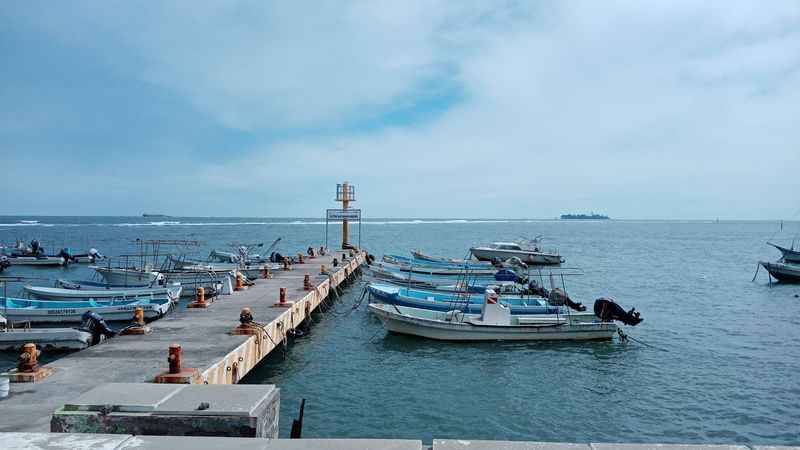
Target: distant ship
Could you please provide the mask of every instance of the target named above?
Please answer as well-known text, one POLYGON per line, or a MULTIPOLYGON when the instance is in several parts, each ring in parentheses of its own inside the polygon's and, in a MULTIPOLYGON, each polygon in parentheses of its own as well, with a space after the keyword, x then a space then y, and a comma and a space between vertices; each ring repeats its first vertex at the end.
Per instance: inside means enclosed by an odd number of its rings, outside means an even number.
POLYGON ((170 217, 170 216, 162 214, 154 214, 144 213, 143 212, 142 217, 149 218, 165 218, 170 217))
POLYGON ((594 213, 590 214, 564 214, 560 216, 560 220, 610 220, 609 216, 605 215, 597 214, 594 213))

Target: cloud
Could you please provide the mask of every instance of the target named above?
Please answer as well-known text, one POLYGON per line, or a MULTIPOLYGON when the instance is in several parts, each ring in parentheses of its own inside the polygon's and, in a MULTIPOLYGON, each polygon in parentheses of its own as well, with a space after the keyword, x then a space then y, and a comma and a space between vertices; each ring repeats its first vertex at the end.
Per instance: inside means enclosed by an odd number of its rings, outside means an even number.
MULTIPOLYGON (((343 2, 285 3, 242 2, 201 4, 103 2, 75 3, 68 8, 21 6, 11 15, 21 29, 41 31, 66 48, 79 49, 124 85, 133 85, 148 98, 166 95, 163 129, 149 137, 145 125, 132 143, 181 164, 183 175, 158 182, 164 189, 175 189, 175 198, 191 195, 185 185, 194 182, 193 193, 218 198, 250 195, 255 186, 292 186, 290 190, 265 189, 264 202, 253 213, 268 215, 313 215, 330 204, 327 193, 335 182, 347 177, 362 189, 361 204, 374 215, 446 217, 551 217, 565 211, 602 210, 616 217, 777 217, 797 199, 800 133, 795 125, 800 108, 800 6, 794 2, 561 2, 423 2, 343 2), (169 132, 173 123, 181 117, 179 132, 169 132)), ((218 214, 240 215, 254 206, 231 200, 218 214)), ((24 122, 32 123, 44 113, 35 109, 24 122)), ((133 103, 134 111, 147 111, 146 105, 133 103)), ((129 155, 115 155, 115 159, 137 161, 129 155)), ((112 120, 111 131, 124 126, 112 120)))

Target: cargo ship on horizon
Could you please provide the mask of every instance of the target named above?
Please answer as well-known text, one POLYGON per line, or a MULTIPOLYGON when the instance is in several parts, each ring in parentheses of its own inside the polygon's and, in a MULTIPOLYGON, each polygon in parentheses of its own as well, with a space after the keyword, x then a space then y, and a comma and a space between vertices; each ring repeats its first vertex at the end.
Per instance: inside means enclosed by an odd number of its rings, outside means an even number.
POLYGON ((561 220, 610 220, 610 216, 600 214, 596 214, 593 212, 590 214, 562 214, 560 217, 561 220))

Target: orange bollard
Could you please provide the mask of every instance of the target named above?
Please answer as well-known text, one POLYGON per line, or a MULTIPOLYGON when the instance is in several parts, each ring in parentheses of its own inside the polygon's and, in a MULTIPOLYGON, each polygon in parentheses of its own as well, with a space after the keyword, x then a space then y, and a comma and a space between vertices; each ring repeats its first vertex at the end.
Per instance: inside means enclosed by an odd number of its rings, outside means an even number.
POLYGON ((304 264, 304 258, 303 254, 298 252, 297 254, 298 264, 304 264))
POLYGON ((182 349, 180 345, 176 343, 169 345, 169 353, 167 358, 169 365, 169 374, 177 374, 181 372, 182 368, 182 349))
POLYGON ((236 276, 236 280, 235 291, 240 291, 244 289, 243 278, 242 273, 237 271, 236 276))
POLYGON ((38 351, 35 344, 31 343, 27 343, 22 348, 22 353, 19 355, 17 368, 18 372, 33 373, 38 369, 38 351))
POLYGON ((267 279, 272 278, 269 267, 265 266, 263 266, 262 269, 262 277, 263 279, 267 279))
POLYGON ((305 274, 304 277, 304 290, 306 290, 307 291, 312 289, 311 279, 310 278, 310 274, 305 274))
POLYGON ((157 375, 153 381, 157 383, 198 384, 203 382, 198 368, 187 368, 182 366, 182 349, 180 344, 174 343, 169 346, 167 361, 169 366, 167 371, 157 375))
POLYGON ((197 288, 196 293, 196 298, 194 302, 188 304, 186 308, 202 309, 208 307, 208 303, 205 300, 205 290, 202 286, 197 288))
POLYGON ((141 306, 137 306, 135 310, 134 318, 134 322, 139 326, 143 326, 145 325, 144 316, 144 311, 142 307, 141 306))
POLYGON ((279 301, 273 304, 273 307, 290 307, 295 303, 292 301, 287 301, 286 297, 287 295, 287 290, 284 286, 279 289, 279 301))

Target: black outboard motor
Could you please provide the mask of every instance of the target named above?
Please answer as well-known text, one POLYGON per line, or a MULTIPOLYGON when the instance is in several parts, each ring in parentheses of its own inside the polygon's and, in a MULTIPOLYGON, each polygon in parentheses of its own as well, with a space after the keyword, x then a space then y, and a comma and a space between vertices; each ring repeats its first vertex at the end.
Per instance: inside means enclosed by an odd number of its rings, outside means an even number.
POLYGON ((44 253, 44 249, 40 247, 40 242, 39 244, 38 240, 35 239, 30 242, 31 254, 34 256, 38 256, 41 254, 39 253, 44 253))
POLYGON ((101 342, 103 337, 109 338, 114 336, 118 333, 111 329, 102 316, 92 311, 87 311, 82 316, 82 322, 79 329, 88 332, 92 334, 92 340, 91 345, 95 345, 101 342))
POLYGON ((573 302, 566 293, 566 292, 559 288, 555 288, 549 292, 549 294, 547 297, 549 302, 554 305, 565 305, 574 310, 581 312, 586 311, 586 307, 580 303, 573 302))
POLYGON ((10 262, 7 257, 8 256, 2 255, 0 257, 0 273, 1 273, 7 268, 10 266, 10 262))
POLYGON ((611 299, 607 298, 600 298, 595 301, 594 306, 594 312, 596 316, 605 321, 617 320, 627 325, 635 326, 643 320, 640 316, 639 312, 636 312, 634 308, 627 312, 619 305, 611 299))
POLYGON ((70 250, 67 248, 63 248, 59 253, 57 256, 59 256, 63 258, 66 265, 73 261, 73 257, 71 254, 70 250))

